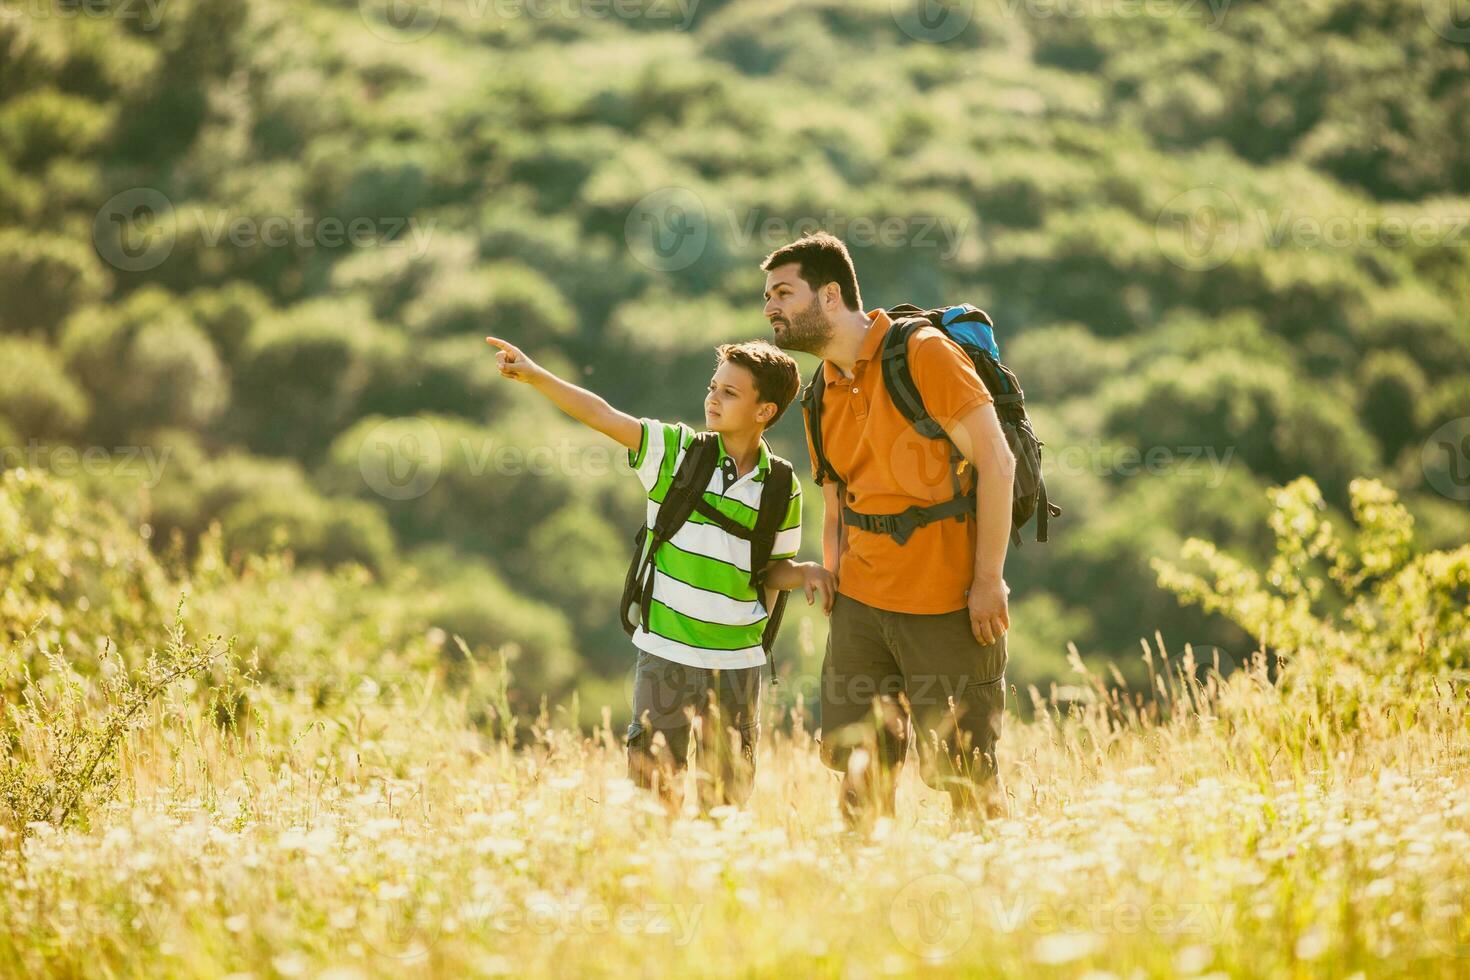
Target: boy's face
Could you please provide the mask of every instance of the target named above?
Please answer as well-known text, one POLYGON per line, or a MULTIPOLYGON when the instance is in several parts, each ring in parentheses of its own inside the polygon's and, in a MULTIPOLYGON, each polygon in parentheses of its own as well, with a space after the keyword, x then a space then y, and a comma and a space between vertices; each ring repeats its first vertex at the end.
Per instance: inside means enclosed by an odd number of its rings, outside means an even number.
POLYGON ((753 374, 746 368, 725 360, 717 367, 710 382, 704 406, 706 425, 709 430, 720 433, 734 433, 747 431, 758 426, 763 428, 776 413, 776 403, 760 401, 753 374))

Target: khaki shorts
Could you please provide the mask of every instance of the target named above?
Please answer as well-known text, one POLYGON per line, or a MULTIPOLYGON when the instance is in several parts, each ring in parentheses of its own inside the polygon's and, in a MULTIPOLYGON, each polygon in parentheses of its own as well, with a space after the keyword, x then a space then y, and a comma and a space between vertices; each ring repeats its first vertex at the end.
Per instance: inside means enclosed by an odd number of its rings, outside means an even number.
POLYGON ((861 744, 876 748, 879 762, 893 770, 902 765, 911 741, 917 741, 922 776, 929 786, 955 791, 957 782, 982 785, 994 779, 996 745, 1001 729, 1005 700, 1004 672, 1008 655, 1005 635, 987 646, 973 636, 967 609, 941 614, 913 614, 877 609, 840 593, 835 598, 821 680, 821 756, 827 767, 844 772, 853 749, 861 744))
POLYGON ((701 807, 744 803, 751 792, 755 769, 755 746, 759 739, 760 667, 717 670, 683 665, 640 650, 635 671, 633 699, 634 717, 626 732, 629 778, 641 786, 666 793, 674 788, 677 775, 686 769, 694 719, 699 721, 696 743, 699 796, 701 807), (662 734, 663 746, 655 745, 654 734, 662 734))

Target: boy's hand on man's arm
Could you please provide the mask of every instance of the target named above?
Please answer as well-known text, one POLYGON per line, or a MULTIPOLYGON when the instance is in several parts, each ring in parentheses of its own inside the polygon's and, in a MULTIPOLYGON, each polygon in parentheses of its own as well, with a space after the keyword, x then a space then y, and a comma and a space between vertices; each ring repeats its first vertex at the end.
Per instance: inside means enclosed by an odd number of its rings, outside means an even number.
POLYGON ((772 561, 767 567, 765 582, 767 588, 786 590, 801 588, 805 591, 809 605, 813 604, 819 592, 822 598, 823 613, 830 614, 835 594, 835 583, 831 574, 820 564, 813 562, 796 562, 789 558, 772 561))

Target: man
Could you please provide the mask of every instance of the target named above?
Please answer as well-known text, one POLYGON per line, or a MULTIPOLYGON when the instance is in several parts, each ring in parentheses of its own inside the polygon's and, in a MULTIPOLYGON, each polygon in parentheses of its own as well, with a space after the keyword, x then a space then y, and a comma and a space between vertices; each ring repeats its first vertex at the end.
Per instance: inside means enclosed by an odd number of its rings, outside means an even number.
POLYGON ((820 423, 825 456, 838 480, 818 478, 824 494, 823 563, 838 582, 821 684, 822 761, 844 775, 840 807, 850 827, 867 828, 878 814, 892 813, 894 781, 915 730, 924 782, 948 791, 959 823, 1002 812, 1003 794, 996 774, 995 748, 1001 725, 1009 621, 1003 569, 1010 531, 1014 458, 1005 440, 989 392, 958 345, 930 326, 914 332, 907 347, 909 366, 924 405, 964 457, 959 467, 949 467, 948 446, 918 436, 888 396, 877 355, 891 319, 881 308, 864 314, 853 263, 842 241, 818 232, 778 249, 764 259, 766 314, 779 347, 820 356, 826 384, 820 423), (961 479, 974 480, 975 509, 920 526, 902 543, 889 534, 863 529, 860 515, 889 515, 954 499, 961 479))

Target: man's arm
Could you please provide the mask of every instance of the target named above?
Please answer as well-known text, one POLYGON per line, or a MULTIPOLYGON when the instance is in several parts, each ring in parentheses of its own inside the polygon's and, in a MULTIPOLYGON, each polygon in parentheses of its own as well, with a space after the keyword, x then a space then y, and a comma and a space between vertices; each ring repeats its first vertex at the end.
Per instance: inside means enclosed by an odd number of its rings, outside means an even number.
POLYGON ((486 337, 487 342, 499 348, 497 359, 500 372, 503 377, 529 384, 569 416, 606 435, 634 452, 641 447, 642 427, 637 419, 611 406, 601 397, 559 378, 535 362, 514 345, 494 337, 486 337))
POLYGON ((974 576, 969 598, 972 629, 980 642, 990 645, 1009 629, 1007 588, 1002 577, 1010 535, 1015 458, 1005 439, 993 403, 986 402, 975 407, 945 429, 963 456, 977 472, 977 528, 974 576))
POLYGON ((838 484, 830 480, 823 484, 823 521, 822 544, 823 565, 836 581, 837 578, 843 531, 842 516, 842 502, 838 484))

